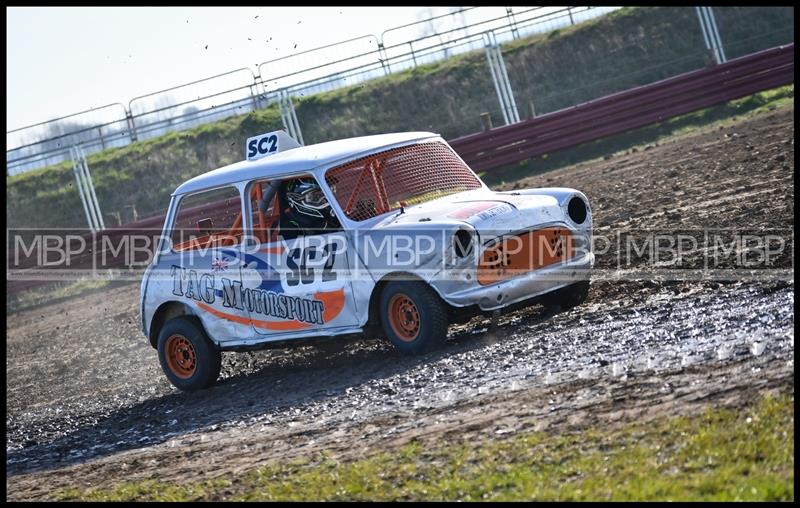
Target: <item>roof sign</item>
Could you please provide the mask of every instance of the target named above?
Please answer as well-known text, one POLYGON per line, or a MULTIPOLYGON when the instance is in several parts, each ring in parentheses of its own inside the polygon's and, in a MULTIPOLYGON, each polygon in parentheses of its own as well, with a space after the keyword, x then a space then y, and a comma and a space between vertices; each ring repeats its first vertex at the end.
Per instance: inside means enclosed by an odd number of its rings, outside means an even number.
POLYGON ((282 130, 279 130, 248 138, 245 145, 246 157, 247 160, 256 160, 271 155, 293 149, 301 146, 297 141, 282 130))

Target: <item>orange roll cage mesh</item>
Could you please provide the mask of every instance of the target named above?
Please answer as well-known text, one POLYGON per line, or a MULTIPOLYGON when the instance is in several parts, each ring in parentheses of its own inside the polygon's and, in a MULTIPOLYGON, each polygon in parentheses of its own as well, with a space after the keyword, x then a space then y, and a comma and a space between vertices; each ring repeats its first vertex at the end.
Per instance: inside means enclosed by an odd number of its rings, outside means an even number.
POLYGON ((399 147, 361 158, 333 168, 326 173, 326 181, 349 219, 361 221, 398 209, 402 206, 418 204, 461 191, 480 188, 481 183, 468 167, 443 143, 436 141, 399 147))

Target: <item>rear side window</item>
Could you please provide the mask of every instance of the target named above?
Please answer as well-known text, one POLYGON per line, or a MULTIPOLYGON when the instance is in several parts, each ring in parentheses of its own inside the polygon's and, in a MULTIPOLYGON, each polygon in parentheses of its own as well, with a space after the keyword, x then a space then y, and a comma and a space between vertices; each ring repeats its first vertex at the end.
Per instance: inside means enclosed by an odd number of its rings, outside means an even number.
POLYGON ((396 148, 365 157, 331 169, 326 174, 326 181, 346 215, 352 220, 361 221, 399 208, 425 202, 459 192, 480 188, 482 183, 475 175, 452 151, 448 146, 440 142, 428 142, 396 148))
POLYGON ((234 187, 226 187, 202 192, 185 196, 181 199, 171 235, 173 251, 182 251, 208 247, 228 246, 240 243, 242 234, 241 201, 238 190, 234 187))

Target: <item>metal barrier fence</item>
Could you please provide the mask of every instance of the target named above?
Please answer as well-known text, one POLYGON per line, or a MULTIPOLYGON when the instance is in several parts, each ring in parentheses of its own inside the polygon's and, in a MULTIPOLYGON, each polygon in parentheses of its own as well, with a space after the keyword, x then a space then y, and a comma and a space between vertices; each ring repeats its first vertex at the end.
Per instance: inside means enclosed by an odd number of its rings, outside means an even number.
POLYGON ((110 148, 124 146, 133 141, 125 106, 119 103, 115 103, 36 124, 7 132, 7 147, 14 147, 7 150, 7 174, 11 175, 69 160, 69 152, 72 145, 81 144, 86 152, 93 153, 110 148))
POLYGON ((255 74, 250 68, 238 69, 207 78, 134 98, 126 106, 118 103, 81 112, 7 132, 7 176, 70 160, 69 148, 79 143, 88 154, 204 124, 278 104, 281 95, 301 97, 352 85, 484 47, 484 34, 493 33, 499 43, 548 31, 596 17, 616 9, 612 7, 511 8, 487 7, 470 7, 384 31, 380 36, 366 35, 262 63, 255 74), (448 19, 461 19, 463 24, 443 31, 434 23, 448 19), (427 24, 433 26, 433 33, 415 38, 407 33, 427 24), (473 22, 464 24, 471 15, 473 22))
MULTIPOLYGON (((451 140, 450 144, 475 171, 490 170, 535 156, 599 139, 757 92, 794 82, 794 43, 729 60, 723 64, 711 66, 622 92, 514 124, 451 140)), ((153 239, 159 236, 165 217, 161 215, 99 232, 82 235, 89 244, 114 246, 123 242, 125 236, 146 230, 153 239)), ((53 278, 36 279, 25 276, 24 270, 35 270, 39 267, 35 254, 27 253, 28 257, 14 264, 15 276, 7 280, 7 292, 11 293, 51 283, 53 278)), ((114 253, 113 246, 106 249, 102 247, 73 260, 71 269, 96 267, 97 255, 108 256, 109 261, 103 268, 119 268, 124 266, 124 257, 114 253)), ((15 259, 9 251, 7 260, 15 259)))

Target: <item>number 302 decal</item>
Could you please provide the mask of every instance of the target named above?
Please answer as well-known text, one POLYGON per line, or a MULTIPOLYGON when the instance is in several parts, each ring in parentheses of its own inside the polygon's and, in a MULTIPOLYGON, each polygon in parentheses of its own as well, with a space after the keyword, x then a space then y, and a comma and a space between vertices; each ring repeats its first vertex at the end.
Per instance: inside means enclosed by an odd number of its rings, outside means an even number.
MULTIPOLYGON (((296 286, 301 283, 304 284, 312 284, 315 280, 315 268, 308 266, 308 261, 316 261, 318 250, 313 245, 302 249, 298 248, 292 249, 289 253, 286 260, 287 266, 291 272, 286 275, 286 281, 289 286, 296 286)), ((336 280, 337 275, 333 268, 337 252, 339 252, 337 243, 333 243, 324 245, 321 259, 326 259, 322 271, 322 282, 336 280)))

